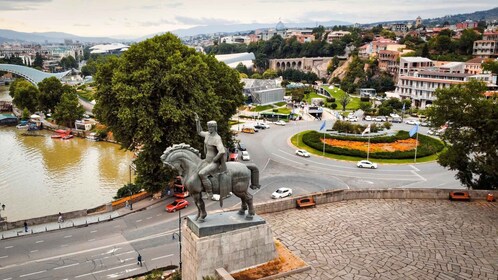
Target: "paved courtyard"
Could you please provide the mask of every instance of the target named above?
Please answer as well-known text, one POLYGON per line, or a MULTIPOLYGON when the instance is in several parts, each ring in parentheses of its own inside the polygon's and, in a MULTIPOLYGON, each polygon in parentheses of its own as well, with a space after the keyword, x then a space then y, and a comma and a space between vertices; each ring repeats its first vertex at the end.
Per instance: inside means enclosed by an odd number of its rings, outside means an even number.
POLYGON ((498 203, 491 203, 483 201, 465 202, 452 202, 444 200, 373 200, 355 200, 319 205, 315 208, 287 211, 262 215, 271 225, 275 238, 279 239, 292 251, 313 267, 310 270, 281 279, 494 279, 498 279, 498 203))

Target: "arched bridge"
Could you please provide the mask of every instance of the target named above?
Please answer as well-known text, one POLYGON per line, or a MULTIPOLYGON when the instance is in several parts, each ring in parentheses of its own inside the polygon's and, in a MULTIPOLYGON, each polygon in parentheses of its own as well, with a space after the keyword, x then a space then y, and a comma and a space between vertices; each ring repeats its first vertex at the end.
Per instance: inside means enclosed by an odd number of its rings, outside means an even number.
POLYGON ((70 70, 65 72, 59 73, 48 73, 37 70, 36 69, 24 66, 8 64, 0 64, 0 71, 9 72, 20 76, 24 78, 36 86, 40 82, 45 78, 54 77, 58 78, 59 80, 71 72, 70 70))

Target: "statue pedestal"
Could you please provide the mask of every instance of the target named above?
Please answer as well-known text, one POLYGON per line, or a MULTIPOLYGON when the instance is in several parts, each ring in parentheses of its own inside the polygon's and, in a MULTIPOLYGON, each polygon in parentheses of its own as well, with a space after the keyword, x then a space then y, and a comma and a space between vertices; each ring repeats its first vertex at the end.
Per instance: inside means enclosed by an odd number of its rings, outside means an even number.
POLYGON ((245 220, 245 216, 239 215, 235 212, 228 212, 208 215, 205 222, 201 223, 196 222, 194 215, 187 217, 187 226, 182 228, 182 280, 202 280, 202 276, 215 276, 215 270, 218 268, 224 268, 229 272, 236 271, 265 263, 277 257, 273 236, 270 228, 266 221, 257 215, 251 221, 245 220))

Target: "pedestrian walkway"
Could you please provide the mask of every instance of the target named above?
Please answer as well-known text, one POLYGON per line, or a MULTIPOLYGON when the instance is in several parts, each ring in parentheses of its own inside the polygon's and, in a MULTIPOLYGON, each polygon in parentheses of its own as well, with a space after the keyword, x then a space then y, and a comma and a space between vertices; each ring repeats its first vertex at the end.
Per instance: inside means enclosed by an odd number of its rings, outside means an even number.
POLYGON ((64 220, 62 223, 55 222, 33 225, 28 224, 27 233, 23 227, 2 231, 0 231, 0 239, 13 238, 33 234, 69 228, 89 225, 92 224, 109 221, 144 209, 152 205, 163 201, 168 198, 167 196, 160 199, 152 199, 149 197, 137 202, 133 203, 133 210, 124 207, 111 212, 101 213, 64 220))

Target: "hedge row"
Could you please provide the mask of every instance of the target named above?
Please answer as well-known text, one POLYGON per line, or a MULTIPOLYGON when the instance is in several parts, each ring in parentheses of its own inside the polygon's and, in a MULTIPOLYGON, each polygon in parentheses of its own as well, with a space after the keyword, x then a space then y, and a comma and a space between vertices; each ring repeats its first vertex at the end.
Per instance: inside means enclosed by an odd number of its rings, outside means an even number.
MULTIPOLYGON (((419 134, 418 139, 420 144, 417 149, 417 157, 423 157, 433 155, 443 150, 444 144, 440 141, 431 137, 419 134)), ((370 158, 385 159, 405 159, 414 158, 415 154, 415 149, 408 151, 382 152, 372 153, 369 154, 370 158)), ((303 135, 302 139, 305 144, 319 151, 323 151, 323 142, 320 141, 324 134, 314 131, 310 131, 303 135)), ((367 153, 363 151, 343 148, 336 147, 328 145, 325 145, 325 152, 332 154, 359 157, 366 157, 367 153)), ((370 137, 370 143, 391 143, 398 140, 409 139, 409 134, 405 131, 399 131, 395 136, 370 137)), ((325 139, 333 139, 354 141, 367 142, 369 138, 362 137, 332 136, 325 134, 325 139)))

